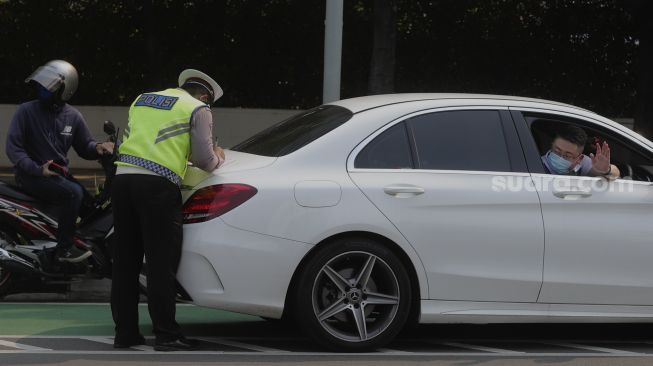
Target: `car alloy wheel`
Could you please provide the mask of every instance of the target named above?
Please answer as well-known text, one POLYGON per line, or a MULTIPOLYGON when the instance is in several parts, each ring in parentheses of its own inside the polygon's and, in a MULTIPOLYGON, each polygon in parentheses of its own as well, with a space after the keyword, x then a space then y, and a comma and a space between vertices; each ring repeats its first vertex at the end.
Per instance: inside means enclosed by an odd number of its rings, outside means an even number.
POLYGON ((406 271, 403 265, 391 251, 365 238, 345 240, 324 247, 308 264, 299 289, 299 306, 300 322, 312 337, 328 348, 344 351, 359 351, 376 348, 390 341, 401 329, 406 321, 410 307, 411 291, 406 271))

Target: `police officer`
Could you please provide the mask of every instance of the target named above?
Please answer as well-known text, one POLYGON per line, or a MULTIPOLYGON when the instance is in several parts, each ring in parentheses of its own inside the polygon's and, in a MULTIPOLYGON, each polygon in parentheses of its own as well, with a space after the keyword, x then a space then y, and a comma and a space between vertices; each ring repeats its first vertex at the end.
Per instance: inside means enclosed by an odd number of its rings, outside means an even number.
POLYGON ((37 99, 20 105, 12 118, 6 141, 6 154, 15 167, 16 181, 22 190, 42 200, 58 207, 58 228, 56 236, 58 243, 55 250, 48 252, 46 258, 42 258, 45 271, 54 271, 58 267, 57 262, 79 262, 90 256, 91 251, 74 246, 75 226, 85 192, 83 187, 69 175, 67 154, 71 147, 84 159, 93 160, 98 158, 100 154, 113 152, 113 142, 98 143, 94 140, 81 113, 67 103, 74 94, 78 85, 78 74, 74 66, 64 60, 51 60, 36 70, 24 81, 35 86, 37 99))
POLYGON ((138 328, 139 279, 144 254, 146 261, 148 310, 152 320, 155 337, 154 349, 160 351, 192 350, 197 348, 198 342, 183 336, 175 319, 176 273, 180 258, 182 241, 182 222, 180 184, 185 174, 189 157, 194 165, 206 171, 215 170, 224 160, 224 153, 221 148, 213 146, 212 129, 212 118, 209 106, 223 95, 222 89, 211 77, 197 70, 188 69, 179 74, 178 87, 139 95, 129 109, 129 123, 124 132, 123 141, 119 148, 118 167, 112 190, 112 198, 116 239, 115 246, 111 295, 111 305, 115 328, 114 348, 125 348, 146 343, 138 328))

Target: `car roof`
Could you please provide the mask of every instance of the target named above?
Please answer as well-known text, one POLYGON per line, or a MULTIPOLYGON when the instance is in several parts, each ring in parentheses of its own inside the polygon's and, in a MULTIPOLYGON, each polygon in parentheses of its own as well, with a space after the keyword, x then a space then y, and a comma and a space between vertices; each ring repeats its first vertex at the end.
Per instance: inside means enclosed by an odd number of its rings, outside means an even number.
POLYGON ((412 102, 434 100, 445 100, 449 99, 458 101, 468 99, 476 104, 483 100, 492 101, 494 105, 498 100, 503 105, 509 107, 533 107, 533 104, 539 104, 539 107, 554 106, 577 110, 582 115, 597 119, 610 126, 640 141, 646 145, 653 151, 653 142, 633 131, 617 123, 588 110, 575 106, 563 103, 541 99, 513 96, 482 94, 448 93, 397 93, 395 94, 387 94, 367 96, 345 99, 333 102, 328 104, 341 106, 348 109, 354 113, 388 105, 412 102))
POLYGON ((558 102, 540 99, 512 96, 479 94, 445 93, 398 93, 396 94, 388 94, 367 96, 345 99, 333 102, 328 104, 338 105, 346 108, 355 113, 374 108, 386 105, 417 101, 434 100, 455 99, 459 100, 464 99, 503 101, 520 102, 532 102, 544 104, 560 106, 577 109, 586 112, 591 112, 582 108, 571 105, 558 102))

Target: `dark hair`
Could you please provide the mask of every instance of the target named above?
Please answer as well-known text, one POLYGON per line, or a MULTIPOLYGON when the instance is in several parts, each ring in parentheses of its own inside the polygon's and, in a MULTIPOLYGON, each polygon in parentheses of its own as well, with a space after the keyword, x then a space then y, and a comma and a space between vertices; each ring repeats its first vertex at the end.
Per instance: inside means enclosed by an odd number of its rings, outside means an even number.
POLYGON ((190 94, 194 96, 208 95, 210 98, 211 103, 214 96, 213 91, 210 85, 205 81, 201 79, 197 78, 190 78, 180 87, 185 90, 190 94))
POLYGON ((567 125, 558 130, 555 137, 563 139, 581 147, 584 147, 587 141, 588 137, 587 133, 582 129, 576 126, 572 125, 567 125))
POLYGON ((190 83, 186 83, 181 86, 182 90, 183 89, 193 96, 209 95, 210 97, 210 94, 206 88, 198 84, 190 83))

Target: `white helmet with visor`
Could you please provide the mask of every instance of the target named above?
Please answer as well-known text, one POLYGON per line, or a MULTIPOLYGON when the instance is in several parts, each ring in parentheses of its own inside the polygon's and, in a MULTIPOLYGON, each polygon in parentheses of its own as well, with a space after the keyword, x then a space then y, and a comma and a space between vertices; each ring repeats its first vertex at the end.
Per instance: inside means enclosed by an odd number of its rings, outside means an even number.
POLYGON ((26 83, 33 80, 49 91, 53 93, 59 92, 59 98, 65 102, 71 98, 75 92, 78 86, 78 74, 74 66, 67 62, 62 60, 52 60, 41 66, 28 77, 25 81, 26 83))

